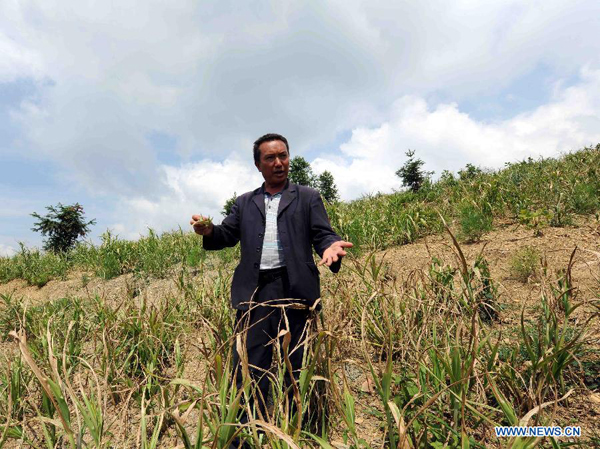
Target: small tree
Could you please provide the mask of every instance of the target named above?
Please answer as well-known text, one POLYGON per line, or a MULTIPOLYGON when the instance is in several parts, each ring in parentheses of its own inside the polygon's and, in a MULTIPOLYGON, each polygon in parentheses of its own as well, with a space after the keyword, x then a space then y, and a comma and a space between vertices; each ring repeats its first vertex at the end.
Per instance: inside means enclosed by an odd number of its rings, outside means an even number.
POLYGON ((221 214, 225 217, 227 217, 231 212, 231 210, 237 198, 237 195, 235 191, 233 195, 233 196, 226 201, 221 212, 221 214))
POLYGON ((88 226, 96 224, 95 219, 85 222, 83 207, 77 203, 70 206, 65 206, 60 203, 55 207, 51 206, 45 207, 49 212, 44 218, 35 212, 30 215, 40 220, 34 224, 33 231, 40 232, 44 236, 49 236, 44 245, 44 249, 57 253, 60 252, 66 252, 73 248, 79 238, 84 236, 90 231, 88 226))
POLYGON ((402 179, 402 186, 411 188, 411 191, 416 192, 420 189, 423 184, 434 172, 423 171, 422 167, 425 163, 420 159, 415 159, 414 157, 415 151, 410 149, 404 154, 409 158, 405 163, 395 174, 402 179))
POLYGON ((339 199, 337 188, 335 184, 333 175, 328 171, 324 171, 318 178, 318 189, 325 200, 329 203, 333 203, 339 199))
POLYGON ((480 168, 473 165, 469 163, 467 163, 464 169, 459 171, 458 174, 461 180, 470 180, 483 173, 483 172, 480 168))
POLYGON ((316 178, 312 171, 310 163, 300 156, 296 156, 290 160, 289 172, 288 176, 291 182, 302 185, 311 187, 315 187, 316 182, 316 178))

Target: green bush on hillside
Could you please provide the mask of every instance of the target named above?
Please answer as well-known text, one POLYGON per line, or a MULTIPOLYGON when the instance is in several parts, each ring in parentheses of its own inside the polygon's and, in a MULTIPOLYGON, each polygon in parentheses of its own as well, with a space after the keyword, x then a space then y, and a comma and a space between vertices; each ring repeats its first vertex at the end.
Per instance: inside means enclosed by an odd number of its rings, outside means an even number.
POLYGON ((511 258, 510 263, 510 271, 513 276, 522 282, 526 282, 530 277, 534 276, 539 265, 540 259, 539 251, 535 248, 530 246, 524 246, 515 252, 511 258))
POLYGON ((38 219, 32 230, 38 232, 48 237, 45 241, 44 249, 56 253, 65 253, 72 249, 76 244, 79 238, 83 237, 89 233, 89 226, 95 224, 95 220, 85 221, 83 207, 77 203, 69 206, 65 206, 60 203, 55 207, 51 206, 45 207, 49 212, 44 217, 35 212, 30 215, 38 219))
POLYGON ((484 211, 476 205, 471 203, 460 204, 458 208, 458 219, 460 227, 459 232, 459 237, 464 241, 470 243, 479 241, 483 235, 492 230, 492 217, 491 213, 484 211))
POLYGON ((410 149, 405 153, 408 159, 402 167, 395 172, 396 176, 400 177, 402 181, 402 185, 409 188, 413 192, 417 192, 430 177, 434 173, 430 171, 425 171, 421 168, 424 164, 423 160, 414 158, 415 151, 410 149))
POLYGON ((37 249, 29 249, 25 247, 23 243, 20 243, 20 251, 15 255, 9 258, 0 258, 0 282, 4 283, 16 279, 24 279, 31 285, 42 287, 47 284, 50 280, 58 278, 64 278, 69 270, 72 266, 72 262, 66 254, 62 253, 42 252, 37 249))

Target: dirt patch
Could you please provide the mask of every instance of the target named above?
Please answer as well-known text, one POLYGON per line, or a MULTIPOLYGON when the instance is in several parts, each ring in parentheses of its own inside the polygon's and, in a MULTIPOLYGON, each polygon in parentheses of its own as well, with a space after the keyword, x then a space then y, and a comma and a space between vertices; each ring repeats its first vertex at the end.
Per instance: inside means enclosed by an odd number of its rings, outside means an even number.
MULTIPOLYGON (((536 269, 541 270, 545 264, 547 273, 552 274, 567 268, 573 250, 577 247, 572 273, 574 284, 579 288, 580 300, 598 298, 600 287, 600 237, 594 217, 586 219, 581 219, 578 227, 545 228, 541 237, 534 236, 533 231, 517 224, 505 224, 485 235, 481 241, 476 243, 459 243, 468 263, 472 264, 478 255, 482 254, 489 263, 491 277, 499 285, 502 302, 521 306, 525 303, 539 302, 540 284, 536 277, 532 277, 525 283, 517 279, 511 272, 511 259, 521 248, 528 246, 537 250, 541 257, 536 269)), ((427 270, 433 257, 440 259, 443 263, 458 267, 458 261, 455 248, 448 233, 441 235, 429 236, 413 244, 397 247, 378 253, 389 265, 390 271, 400 278, 405 280, 414 270, 427 270)))

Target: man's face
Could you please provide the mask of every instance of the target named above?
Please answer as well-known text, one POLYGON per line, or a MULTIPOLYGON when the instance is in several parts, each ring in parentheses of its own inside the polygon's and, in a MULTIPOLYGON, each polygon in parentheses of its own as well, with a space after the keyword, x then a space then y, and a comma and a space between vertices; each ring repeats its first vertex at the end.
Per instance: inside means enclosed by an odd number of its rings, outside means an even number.
POLYGON ((289 167, 289 155, 285 143, 275 139, 274 141, 264 142, 259 146, 260 156, 260 161, 256 166, 263 176, 267 185, 276 186, 285 183, 288 175, 289 167))

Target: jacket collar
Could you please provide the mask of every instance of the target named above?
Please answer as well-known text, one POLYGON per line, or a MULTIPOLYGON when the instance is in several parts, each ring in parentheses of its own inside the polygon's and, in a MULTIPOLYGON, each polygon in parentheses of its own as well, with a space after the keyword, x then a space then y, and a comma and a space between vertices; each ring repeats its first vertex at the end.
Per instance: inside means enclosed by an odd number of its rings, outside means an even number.
MULTIPOLYGON (((278 216, 291 204, 296 197, 297 189, 296 184, 292 183, 288 179, 282 191, 282 197, 279 204, 278 212, 278 216)), ((254 191, 253 200, 254 203, 258 208, 264 219, 265 217, 265 213, 264 194, 266 193, 265 189, 265 185, 264 181, 260 188, 259 188, 254 191)))

